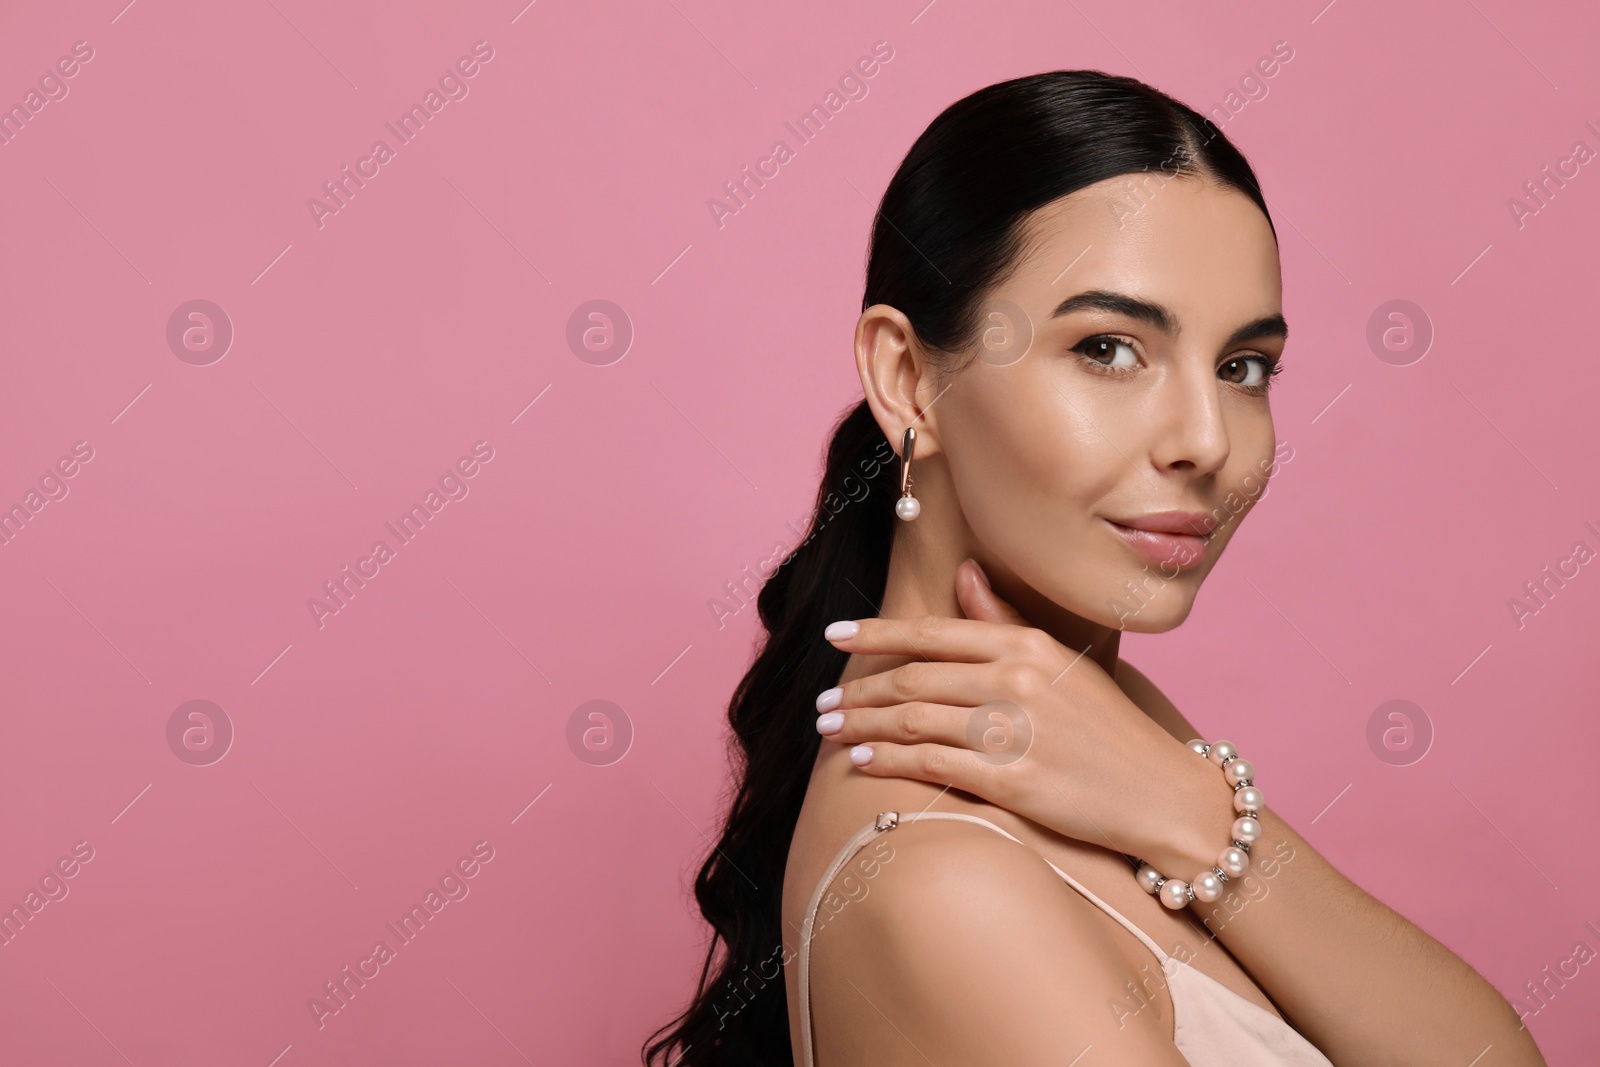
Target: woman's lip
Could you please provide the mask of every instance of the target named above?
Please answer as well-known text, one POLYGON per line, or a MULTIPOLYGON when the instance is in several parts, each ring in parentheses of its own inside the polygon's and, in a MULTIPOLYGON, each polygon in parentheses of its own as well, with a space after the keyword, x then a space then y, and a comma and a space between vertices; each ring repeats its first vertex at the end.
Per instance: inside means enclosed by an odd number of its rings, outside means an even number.
POLYGON ((1157 564, 1172 565, 1182 568, 1195 566, 1203 562, 1208 544, 1208 538, 1195 535, 1164 533, 1140 530, 1125 526, 1110 520, 1104 520, 1123 540, 1132 549, 1157 564))

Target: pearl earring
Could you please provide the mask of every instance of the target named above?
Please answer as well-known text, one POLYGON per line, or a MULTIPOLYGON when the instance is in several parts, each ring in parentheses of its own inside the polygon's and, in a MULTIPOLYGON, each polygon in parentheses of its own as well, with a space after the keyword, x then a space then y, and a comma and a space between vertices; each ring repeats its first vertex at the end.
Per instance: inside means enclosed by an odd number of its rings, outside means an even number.
POLYGON ((914 428, 908 427, 905 431, 902 444, 902 460, 900 486, 901 496, 896 503, 895 510, 900 519, 908 521, 916 519, 920 515, 921 507, 920 502, 912 495, 911 466, 916 439, 916 432, 914 428))

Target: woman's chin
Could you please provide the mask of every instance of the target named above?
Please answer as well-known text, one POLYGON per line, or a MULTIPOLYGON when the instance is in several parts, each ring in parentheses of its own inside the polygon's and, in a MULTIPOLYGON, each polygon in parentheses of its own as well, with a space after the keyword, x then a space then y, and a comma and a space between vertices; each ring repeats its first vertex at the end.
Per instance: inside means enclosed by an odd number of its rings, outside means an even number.
POLYGON ((1182 625, 1192 610, 1194 603, 1193 597, 1168 594, 1146 603, 1119 607, 1106 624, 1125 632, 1146 633, 1162 633, 1170 631, 1182 625))

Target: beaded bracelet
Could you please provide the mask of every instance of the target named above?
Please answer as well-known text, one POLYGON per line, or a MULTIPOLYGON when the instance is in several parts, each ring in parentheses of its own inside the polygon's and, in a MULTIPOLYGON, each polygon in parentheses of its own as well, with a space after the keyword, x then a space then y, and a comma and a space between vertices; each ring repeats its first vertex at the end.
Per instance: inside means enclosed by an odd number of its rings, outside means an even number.
POLYGON ((1222 895, 1224 883, 1242 876, 1248 868, 1250 845, 1260 839, 1262 831, 1258 813, 1264 804, 1263 794, 1253 783, 1254 765, 1240 757, 1234 745, 1223 739, 1208 745, 1202 738, 1188 742, 1188 748, 1220 767, 1234 791, 1233 806, 1238 815, 1232 826, 1232 841, 1219 854, 1217 866, 1195 877, 1191 883, 1163 876, 1142 859, 1134 877, 1146 892, 1158 896, 1167 909, 1178 910, 1197 900, 1207 903, 1217 900, 1222 895))

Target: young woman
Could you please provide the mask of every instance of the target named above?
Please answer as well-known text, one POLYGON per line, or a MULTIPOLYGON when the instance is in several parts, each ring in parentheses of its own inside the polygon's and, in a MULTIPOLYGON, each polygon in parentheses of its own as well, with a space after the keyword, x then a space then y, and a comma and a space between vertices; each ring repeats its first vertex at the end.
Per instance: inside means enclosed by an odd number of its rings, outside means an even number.
POLYGON ((992 85, 948 107, 918 139, 889 184, 875 220, 855 352, 865 397, 834 429, 811 536, 764 585, 757 605, 769 636, 729 708, 744 757, 723 834, 695 882, 699 906, 715 932, 695 1000, 646 1051, 646 1063, 853 1065, 1422 1065, 1498 1067, 1544 1063, 1511 1005, 1461 959, 1343 877, 1265 803, 1252 766, 1229 741, 1211 742, 1117 652, 1122 631, 1165 632, 1183 623, 1205 578, 1291 448, 1276 445, 1268 392, 1286 340, 1276 235, 1252 170, 1235 148, 1196 112, 1137 80, 1090 71, 1055 71, 992 85))

